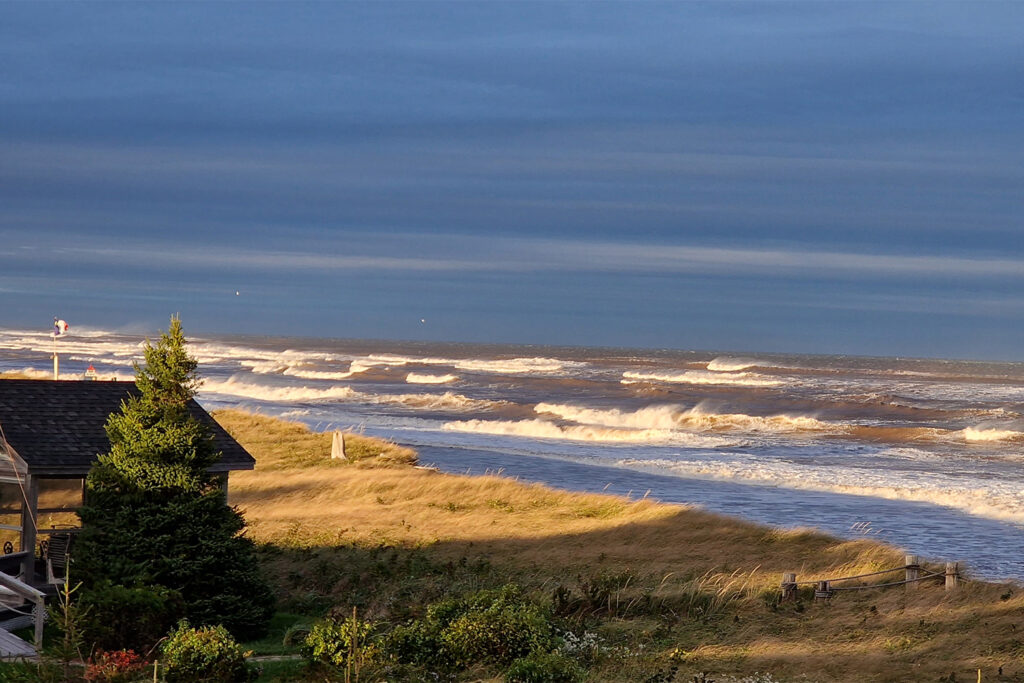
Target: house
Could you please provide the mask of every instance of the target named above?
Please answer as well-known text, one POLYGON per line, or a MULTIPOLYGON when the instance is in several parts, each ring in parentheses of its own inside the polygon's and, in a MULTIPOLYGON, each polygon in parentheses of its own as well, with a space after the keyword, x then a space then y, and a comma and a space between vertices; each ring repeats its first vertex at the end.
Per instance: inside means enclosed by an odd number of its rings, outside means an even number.
MULTIPOLYGON (((0 572, 20 572, 25 583, 36 584, 36 546, 53 533, 78 526, 75 510, 81 505, 85 478, 98 455, 108 451, 110 446, 104 427, 109 415, 120 410, 122 401, 139 393, 132 382, 27 380, 0 380, 0 551, 0 572)), ((194 400, 189 405, 191 414, 209 427, 221 458, 209 471, 222 475, 225 487, 230 471, 254 469, 255 460, 194 400)))

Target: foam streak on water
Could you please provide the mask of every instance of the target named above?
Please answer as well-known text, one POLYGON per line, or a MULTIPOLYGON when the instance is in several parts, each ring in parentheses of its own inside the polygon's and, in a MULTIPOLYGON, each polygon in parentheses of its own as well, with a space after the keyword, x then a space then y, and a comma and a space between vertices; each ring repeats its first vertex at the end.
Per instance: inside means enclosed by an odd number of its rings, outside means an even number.
MULTIPOLYGON (((842 357, 525 347, 270 338, 202 338, 190 343, 205 379, 199 398, 209 407, 239 406, 297 419, 321 429, 357 426, 440 455, 443 466, 456 470, 492 460, 514 465, 519 475, 566 487, 598 491, 613 471, 623 481, 653 481, 662 499, 684 502, 689 496, 707 506, 765 522, 821 526, 834 532, 866 521, 916 552, 968 562, 985 575, 1024 579, 1024 562, 1015 551, 1024 541, 1024 368, 1022 364, 842 357), (921 525, 921 514, 930 514, 944 523, 921 525), (730 504, 716 504, 715 490, 730 504), (877 509, 878 519, 863 519, 877 509)), ((58 342, 65 378, 77 378, 91 363, 103 378, 129 378, 131 362, 141 359, 142 337, 78 327, 58 342)), ((0 330, 0 371, 20 370, 34 377, 47 377, 53 341, 46 330, 0 330)))

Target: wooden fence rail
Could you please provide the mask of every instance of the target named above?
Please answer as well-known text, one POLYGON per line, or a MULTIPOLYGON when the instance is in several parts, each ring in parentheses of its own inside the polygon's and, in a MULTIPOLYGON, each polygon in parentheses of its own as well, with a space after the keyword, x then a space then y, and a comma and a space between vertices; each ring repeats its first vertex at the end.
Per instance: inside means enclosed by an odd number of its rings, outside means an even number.
POLYGON ((912 590, 922 581, 943 577, 945 590, 952 590, 957 587, 960 579, 958 562, 946 562, 945 572, 933 572, 922 569, 918 555, 906 555, 904 566, 857 575, 824 579, 797 581, 797 574, 788 572, 783 574, 781 585, 781 602, 796 601, 798 586, 803 585, 815 585, 814 599, 830 599, 838 591, 863 590, 890 587, 903 585, 908 590, 912 590), (903 580, 852 586, 836 586, 834 583, 883 575, 898 572, 905 572, 903 580))

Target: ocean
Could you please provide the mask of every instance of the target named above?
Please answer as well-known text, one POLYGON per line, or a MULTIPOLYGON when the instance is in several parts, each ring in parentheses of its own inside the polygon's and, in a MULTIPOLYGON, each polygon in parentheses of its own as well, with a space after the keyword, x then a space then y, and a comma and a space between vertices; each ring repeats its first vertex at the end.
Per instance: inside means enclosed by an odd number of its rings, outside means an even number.
MULTIPOLYGON (((699 505, 710 510, 784 527, 814 527, 843 537, 874 537, 931 559, 961 561, 975 576, 1024 580, 1024 363, 636 349, 580 348, 267 337, 199 337, 190 342, 204 381, 198 400, 208 409, 241 408, 303 422, 318 430, 353 429, 416 447, 423 463, 461 474, 494 472, 564 488, 699 505)), ((63 379, 80 378, 91 364, 101 379, 132 379, 131 363, 141 358, 142 337, 95 329, 76 330, 57 341, 63 379)), ((0 330, 0 369, 50 378, 53 341, 47 331, 0 330)))

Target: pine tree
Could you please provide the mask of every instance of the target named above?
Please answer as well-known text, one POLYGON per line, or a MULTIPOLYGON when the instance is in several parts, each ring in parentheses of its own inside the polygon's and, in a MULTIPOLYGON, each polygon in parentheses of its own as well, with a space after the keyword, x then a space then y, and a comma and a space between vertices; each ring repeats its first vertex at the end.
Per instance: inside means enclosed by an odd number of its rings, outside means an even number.
POLYGON ((156 344, 145 343, 145 364, 134 366, 139 394, 122 402, 121 412, 112 414, 105 425, 112 448, 96 460, 87 478, 85 504, 79 513, 84 527, 75 549, 75 567, 88 589, 98 592, 115 587, 169 589, 181 595, 185 615, 194 624, 222 624, 242 640, 263 634, 274 604, 270 589, 260 575, 252 542, 241 535, 245 524, 239 512, 228 505, 218 478, 207 470, 219 457, 208 429, 187 408, 199 385, 196 360, 188 354, 179 319, 173 317, 169 329, 156 344))

